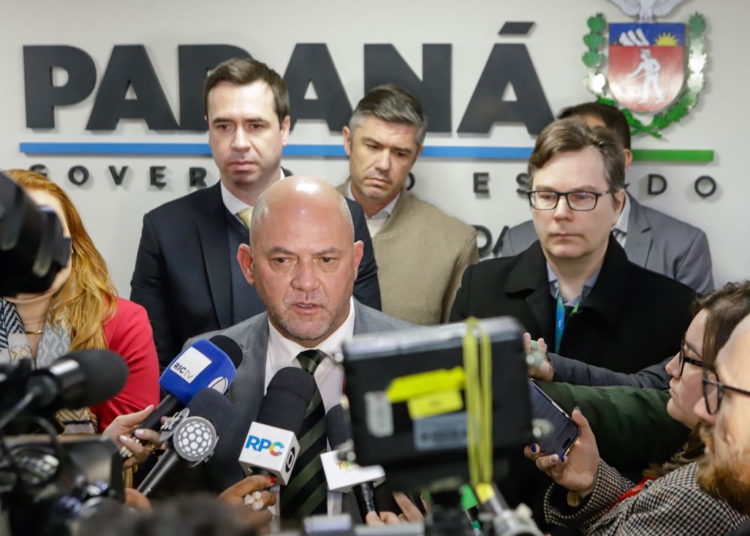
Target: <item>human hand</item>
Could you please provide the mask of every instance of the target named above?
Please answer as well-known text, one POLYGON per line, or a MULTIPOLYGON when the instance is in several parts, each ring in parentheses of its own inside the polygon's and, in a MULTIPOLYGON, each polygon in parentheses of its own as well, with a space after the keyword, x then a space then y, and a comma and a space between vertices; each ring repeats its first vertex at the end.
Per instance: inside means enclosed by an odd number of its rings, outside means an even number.
POLYGON ((220 500, 245 510, 248 521, 256 528, 267 525, 272 521, 272 514, 266 509, 276 503, 276 494, 268 490, 275 482, 275 478, 261 475, 252 475, 228 488, 218 496, 220 500))
POLYGON ((540 447, 536 444, 526 447, 524 453, 528 459, 535 460, 537 467, 548 475, 557 484, 576 493, 583 498, 593 492, 599 465, 601 459, 598 450, 595 437, 587 420, 583 415, 579 408, 575 408, 571 416, 573 420, 581 429, 580 435, 567 455, 560 456, 556 454, 548 455, 543 454, 540 447))
POLYGON ((136 490, 128 487, 125 491, 125 504, 130 507, 137 510, 150 511, 151 509, 151 504, 149 499, 144 495, 136 490))
POLYGON ((124 446, 134 454, 123 462, 123 470, 144 462, 155 450, 163 448, 159 432, 151 430, 135 430, 154 410, 154 405, 150 405, 142 411, 118 416, 112 422, 101 435, 108 437, 120 447, 124 446))
MULTIPOLYGON (((394 492, 394 498, 402 512, 398 515, 392 512, 381 511, 379 516, 374 512, 369 512, 365 519, 366 524, 370 526, 378 526, 405 523, 424 522, 424 517, 421 512, 413 502, 403 493, 399 492, 394 492)), ((426 511, 429 511, 428 505, 422 501, 426 511)))
POLYGON ((554 371, 548 355, 546 342, 541 338, 533 342, 529 333, 524 333, 523 338, 524 348, 527 355, 528 374, 531 378, 542 381, 553 381, 554 375, 554 371))

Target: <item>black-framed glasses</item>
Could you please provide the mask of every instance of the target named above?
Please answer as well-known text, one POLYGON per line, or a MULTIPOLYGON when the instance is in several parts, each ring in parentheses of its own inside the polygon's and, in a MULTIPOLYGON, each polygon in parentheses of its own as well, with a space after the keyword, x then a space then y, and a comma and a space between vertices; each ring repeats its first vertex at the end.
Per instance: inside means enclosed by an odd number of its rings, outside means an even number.
POLYGON ((702 381, 702 390, 707 412, 711 415, 715 415, 719 409, 726 390, 750 397, 750 391, 745 390, 724 384, 719 381, 717 374, 714 370, 704 367, 702 381))
MULTIPOLYGON (((695 366, 702 368, 705 366, 702 360, 697 360, 686 356, 685 347, 686 347, 684 339, 680 346, 679 355, 679 376, 681 377, 683 374, 685 363, 688 363, 695 366)), ((702 359, 702 357, 696 353, 696 356, 702 359)))
POLYGON ((556 208, 561 197, 565 197, 568 205, 571 210, 578 211, 591 211, 595 209, 599 198, 615 191, 611 189, 601 193, 583 190, 566 192, 559 192, 548 190, 536 190, 527 192, 531 207, 537 210, 552 210, 556 208))

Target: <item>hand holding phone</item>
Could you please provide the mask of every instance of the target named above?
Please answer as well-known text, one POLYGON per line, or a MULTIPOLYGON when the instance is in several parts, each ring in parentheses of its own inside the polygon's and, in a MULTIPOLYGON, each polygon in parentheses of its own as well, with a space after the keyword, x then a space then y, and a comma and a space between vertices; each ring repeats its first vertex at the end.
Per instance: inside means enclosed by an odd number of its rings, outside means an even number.
POLYGON ((537 439, 537 443, 541 448, 543 454, 556 454, 560 456, 566 455, 580 434, 580 428, 562 408, 558 405, 545 393, 541 390, 533 380, 528 381, 531 400, 532 417, 536 420, 540 419, 546 421, 552 427, 544 436, 537 439))
MULTIPOLYGON (((596 481, 596 477, 601 460, 595 438, 587 420, 577 407, 569 418, 579 431, 577 437, 563 454, 541 452, 540 444, 535 444, 525 449, 525 455, 536 462, 537 467, 548 475, 559 485, 573 492, 572 497, 576 499, 584 498, 593 492, 596 481)), ((574 506, 578 505, 570 502, 571 494, 569 494, 569 503, 574 506)), ((535 389, 542 394, 538 387, 534 385, 535 389)))

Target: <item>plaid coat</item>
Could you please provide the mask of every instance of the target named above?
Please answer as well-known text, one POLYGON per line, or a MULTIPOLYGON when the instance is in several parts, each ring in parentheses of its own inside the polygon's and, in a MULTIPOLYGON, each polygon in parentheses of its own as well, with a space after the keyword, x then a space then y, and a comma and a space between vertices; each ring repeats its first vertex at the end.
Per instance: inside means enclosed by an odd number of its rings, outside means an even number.
POLYGON ((599 468, 594 492, 577 507, 570 507, 567 502, 567 490, 555 484, 551 486, 545 497, 545 516, 548 522, 581 530, 586 536, 643 535, 690 535, 701 536, 722 535, 737 528, 748 519, 724 503, 710 496, 700 490, 694 478, 699 464, 692 463, 678 469, 661 478, 647 482, 641 492, 611 506, 621 496, 636 485, 602 461, 599 468))

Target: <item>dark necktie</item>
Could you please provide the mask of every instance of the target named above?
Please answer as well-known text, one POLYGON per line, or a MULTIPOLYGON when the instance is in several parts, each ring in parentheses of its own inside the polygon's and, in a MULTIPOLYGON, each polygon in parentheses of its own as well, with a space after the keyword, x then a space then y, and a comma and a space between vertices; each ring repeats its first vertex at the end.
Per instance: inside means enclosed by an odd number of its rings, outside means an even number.
MULTIPOLYGON (((320 457, 327 449, 327 441, 325 431, 325 410, 319 390, 316 385, 314 397, 308 406, 299 436, 300 452, 291 475, 288 485, 281 490, 281 519, 301 519, 310 515, 325 514, 327 510, 327 485, 320 457)), ((327 355, 319 350, 308 350, 299 354, 297 358, 303 369, 313 375, 317 367, 327 355)))

